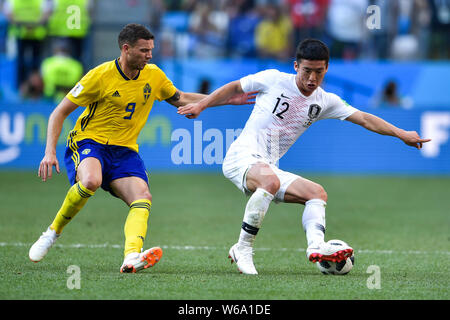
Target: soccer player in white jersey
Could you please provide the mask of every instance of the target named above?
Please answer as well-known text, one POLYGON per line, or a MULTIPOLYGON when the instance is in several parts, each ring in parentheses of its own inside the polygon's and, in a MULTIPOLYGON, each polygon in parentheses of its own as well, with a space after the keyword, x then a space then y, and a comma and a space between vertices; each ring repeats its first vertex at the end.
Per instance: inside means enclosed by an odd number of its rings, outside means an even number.
POLYGON ((347 120, 382 135, 389 135, 401 139, 405 144, 420 149, 424 143, 431 139, 423 139, 414 131, 406 131, 395 126, 374 115, 359 110, 349 105, 335 94, 324 91, 320 86, 328 69, 329 51, 326 45, 316 39, 306 39, 298 45, 294 64, 295 74, 290 74, 271 69, 246 76, 239 80, 228 83, 197 103, 191 103, 178 109, 178 113, 194 119, 206 108, 217 105, 217 102, 238 93, 253 91, 259 91, 253 111, 240 135, 229 148, 223 163, 223 172, 237 187, 250 196, 246 206, 242 225, 238 242, 229 250, 229 256, 237 265, 241 273, 248 274, 257 274, 253 261, 253 244, 271 202, 299 203, 305 205, 302 217, 302 223, 306 236, 308 246, 306 252, 307 257, 312 263, 325 260, 339 262, 353 253, 352 247, 339 247, 327 244, 324 239, 325 227, 325 210, 327 199, 327 193, 321 185, 297 175, 279 169, 277 163, 304 131, 317 121, 324 119, 334 119, 347 120))

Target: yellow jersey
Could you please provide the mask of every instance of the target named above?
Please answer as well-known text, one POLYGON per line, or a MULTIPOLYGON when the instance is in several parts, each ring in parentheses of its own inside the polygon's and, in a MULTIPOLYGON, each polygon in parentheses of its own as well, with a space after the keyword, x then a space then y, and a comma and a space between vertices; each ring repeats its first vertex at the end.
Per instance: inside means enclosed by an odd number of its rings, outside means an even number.
POLYGON ((69 100, 78 105, 86 108, 77 120, 75 126, 68 136, 68 145, 84 139, 91 139, 102 144, 124 146, 138 152, 137 138, 146 122, 155 100, 161 101, 170 98, 175 94, 177 89, 160 68, 153 64, 147 64, 137 75, 134 79, 129 79, 121 69, 118 59, 102 64, 91 70, 84 76, 66 96, 69 100))

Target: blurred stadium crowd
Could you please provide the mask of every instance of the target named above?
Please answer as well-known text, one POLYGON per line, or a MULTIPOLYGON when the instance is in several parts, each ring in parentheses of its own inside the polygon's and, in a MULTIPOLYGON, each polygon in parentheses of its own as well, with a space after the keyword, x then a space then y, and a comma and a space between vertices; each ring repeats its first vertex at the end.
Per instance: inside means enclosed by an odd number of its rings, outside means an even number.
POLYGON ((102 61, 96 58, 113 54, 113 58, 119 54, 115 38, 123 25, 130 22, 146 24, 156 36, 156 45, 153 62, 169 58, 258 58, 291 61, 298 40, 308 37, 319 38, 329 45, 333 59, 357 60, 362 59, 405 61, 432 60, 450 60, 450 0, 210 0, 0 0, 0 55, 15 58, 17 73, 16 80, 22 96, 30 98, 46 97, 57 100, 90 68, 102 61), (379 28, 369 28, 367 22, 374 12, 367 9, 372 5, 376 5, 380 15, 379 28), (106 37, 107 32, 111 32, 111 37, 106 37))

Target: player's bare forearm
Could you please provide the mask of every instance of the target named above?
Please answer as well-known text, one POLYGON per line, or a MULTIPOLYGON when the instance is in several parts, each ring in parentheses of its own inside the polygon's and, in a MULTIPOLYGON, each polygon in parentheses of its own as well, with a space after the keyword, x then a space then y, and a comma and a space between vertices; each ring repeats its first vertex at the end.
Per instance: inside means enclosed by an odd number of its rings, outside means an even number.
POLYGON ((57 106, 50 116, 49 119, 47 131, 47 140, 45 152, 44 156, 40 163, 38 172, 38 176, 41 177, 42 181, 46 181, 47 179, 52 177, 52 171, 53 165, 57 172, 60 173, 59 163, 56 156, 56 147, 57 141, 62 130, 63 122, 71 112, 75 110, 78 106, 66 98, 64 98, 62 102, 57 106))
POLYGON ((234 81, 216 90, 212 94, 208 95, 178 91, 178 89, 174 96, 166 100, 169 103, 177 107, 179 107, 197 103, 202 106, 203 110, 208 107, 229 104, 246 104, 250 98, 240 96, 243 92, 240 86, 239 81, 234 81))
POLYGON ((210 107, 228 104, 245 104, 249 103, 250 99, 253 99, 254 94, 249 95, 242 95, 243 91, 240 85, 240 81, 233 81, 217 89, 209 95, 204 98, 198 102, 186 105, 179 108, 177 113, 184 115, 189 118, 195 118, 205 109, 210 107))
POLYGON ((61 133, 63 124, 68 115, 75 110, 78 106, 76 105, 66 98, 64 98, 61 103, 57 106, 51 114, 49 118, 47 132, 47 139, 46 148, 45 152, 56 153, 56 147, 57 141, 61 133))
POLYGON ((361 126, 369 130, 383 135, 387 135, 399 137, 400 131, 401 129, 398 128, 384 120, 374 115, 362 111, 358 111, 353 114, 346 119, 351 122, 352 122, 361 126))
POLYGON ((62 130, 62 128, 64 120, 63 116, 55 110, 50 116, 49 118, 47 132, 47 139, 45 152, 46 154, 51 153, 56 154, 56 147, 57 141, 62 130))
POLYGON ((204 109, 209 107, 218 106, 222 105, 229 104, 233 96, 239 95, 243 93, 240 83, 241 82, 237 80, 229 83, 219 88, 213 92, 203 100, 200 103, 204 109))
POLYGON ((346 119, 347 120, 379 134, 392 136, 401 139, 405 144, 421 149, 423 143, 431 141, 431 139, 421 139, 416 131, 406 131, 397 127, 386 121, 372 114, 360 111, 357 111, 346 119))
POLYGON ((178 90, 177 90, 175 94, 170 98, 165 101, 167 102, 178 108, 178 107, 186 105, 192 103, 196 103, 200 101, 206 97, 206 95, 198 93, 183 92, 178 90))

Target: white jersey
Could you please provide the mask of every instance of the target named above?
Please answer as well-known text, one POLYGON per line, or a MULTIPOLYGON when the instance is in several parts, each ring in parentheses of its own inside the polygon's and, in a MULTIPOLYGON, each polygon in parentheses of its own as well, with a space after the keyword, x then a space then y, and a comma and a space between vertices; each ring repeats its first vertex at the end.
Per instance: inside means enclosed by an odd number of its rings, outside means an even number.
POLYGON ((302 94, 297 86, 295 79, 296 75, 281 72, 273 68, 240 78, 240 82, 244 92, 259 91, 256 98, 254 108, 241 134, 230 146, 231 151, 246 150, 272 164, 276 164, 279 160, 295 142, 303 132, 315 122, 324 119, 338 119, 343 120, 358 110, 349 105, 335 94, 326 92, 319 86, 308 98, 302 94))

